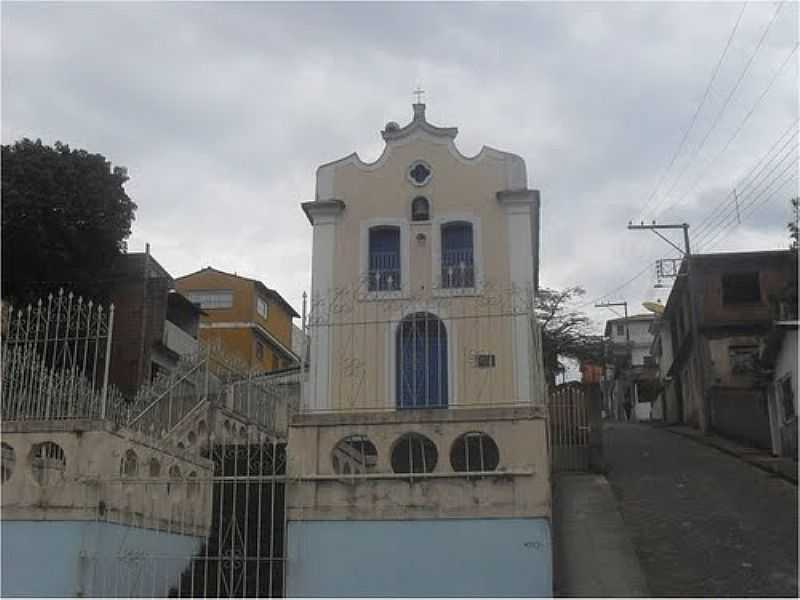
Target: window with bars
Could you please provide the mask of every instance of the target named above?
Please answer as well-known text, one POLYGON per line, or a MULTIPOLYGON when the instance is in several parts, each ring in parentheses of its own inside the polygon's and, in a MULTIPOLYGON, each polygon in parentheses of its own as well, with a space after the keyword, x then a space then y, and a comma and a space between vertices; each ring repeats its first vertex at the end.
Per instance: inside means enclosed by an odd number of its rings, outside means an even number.
POLYGON ((370 228, 369 233, 368 282, 368 291, 397 291, 401 289, 400 231, 400 227, 390 226, 378 226, 370 228))
POLYGON ((454 442, 451 449, 451 464, 455 472, 480 472, 496 470, 499 464, 499 450, 493 438, 484 432, 468 432, 458 437, 454 442))
POLYGON ((458 221, 445 224, 441 229, 441 280, 443 288, 471 288, 475 286, 474 250, 473 245, 473 228, 471 223, 458 221))

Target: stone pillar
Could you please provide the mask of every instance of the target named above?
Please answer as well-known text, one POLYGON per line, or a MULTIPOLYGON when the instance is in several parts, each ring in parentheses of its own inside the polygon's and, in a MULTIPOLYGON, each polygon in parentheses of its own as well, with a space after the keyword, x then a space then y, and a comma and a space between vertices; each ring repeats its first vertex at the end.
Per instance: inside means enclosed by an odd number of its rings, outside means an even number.
POLYGON ((544 403, 545 398, 533 398, 540 386, 533 379, 534 371, 532 361, 541 359, 533 355, 535 347, 530 322, 532 316, 536 277, 536 268, 538 264, 539 194, 538 190, 521 189, 497 192, 497 198, 506 211, 507 221, 507 243, 511 284, 514 291, 513 305, 515 312, 526 313, 513 317, 513 357, 515 402, 533 402, 544 403))
POLYGON ((330 372, 330 356, 329 299, 334 286, 334 267, 336 223, 338 216, 344 209, 344 201, 332 199, 303 203, 302 207, 313 226, 311 313, 309 321, 310 347, 310 371, 303 395, 306 408, 317 410, 331 409, 329 388, 330 372))

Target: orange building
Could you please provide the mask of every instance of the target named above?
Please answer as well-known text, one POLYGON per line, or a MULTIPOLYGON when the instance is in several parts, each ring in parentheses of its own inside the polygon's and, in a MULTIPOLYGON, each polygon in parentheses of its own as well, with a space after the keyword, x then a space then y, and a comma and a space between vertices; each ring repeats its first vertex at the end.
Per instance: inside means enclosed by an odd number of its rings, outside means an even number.
POLYGON ((196 304, 206 313, 200 324, 200 340, 207 344, 218 344, 226 354, 242 361, 253 371, 259 372, 276 370, 297 363, 300 359, 292 350, 292 319, 300 316, 276 291, 269 288, 260 281, 217 270, 209 266, 201 270, 176 279, 176 289, 196 304))

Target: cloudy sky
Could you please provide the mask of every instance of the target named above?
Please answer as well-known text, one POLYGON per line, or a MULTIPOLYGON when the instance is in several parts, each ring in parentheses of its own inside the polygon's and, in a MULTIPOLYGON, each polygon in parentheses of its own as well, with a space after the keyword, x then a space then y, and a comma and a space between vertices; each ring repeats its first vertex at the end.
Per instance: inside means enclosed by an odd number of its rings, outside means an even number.
POLYGON ((594 299, 628 300, 636 313, 642 300, 666 299, 666 290, 655 289, 654 258, 676 255, 652 233, 626 231, 629 219, 690 222, 696 251, 778 248, 787 245, 788 198, 797 193, 798 5, 790 3, 646 3, 385 4, 167 3, 2 4, 2 143, 28 137, 84 148, 129 168, 128 192, 139 207, 129 247, 140 251, 148 241, 154 255, 175 277, 208 265, 261 279, 299 308, 301 293, 310 286, 311 230, 298 204, 313 199, 316 166, 355 151, 367 162, 379 157, 383 144, 379 132, 387 121, 408 122, 414 87, 424 87, 430 122, 460 128, 457 144, 466 155, 476 154, 484 144, 517 153, 526 158, 530 187, 541 189, 543 203, 542 284, 553 287, 583 285, 587 310, 600 327, 611 311, 590 307, 594 299))

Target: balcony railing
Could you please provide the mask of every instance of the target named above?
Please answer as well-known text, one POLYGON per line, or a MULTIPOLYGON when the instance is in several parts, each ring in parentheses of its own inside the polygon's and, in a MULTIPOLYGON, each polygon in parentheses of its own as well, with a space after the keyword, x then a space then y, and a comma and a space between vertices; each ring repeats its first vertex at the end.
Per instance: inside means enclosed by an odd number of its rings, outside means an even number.
POLYGON ((192 355, 198 353, 198 340, 193 337, 173 323, 165 320, 162 338, 162 343, 170 350, 181 356, 192 355))
POLYGON ((442 271, 441 280, 443 288, 470 288, 475 286, 474 259, 473 251, 470 249, 466 250, 446 250, 442 252, 442 271))
POLYGON ((368 283, 369 291, 396 291, 401 289, 401 278, 400 257, 398 252, 371 252, 369 259, 369 264, 368 283))

